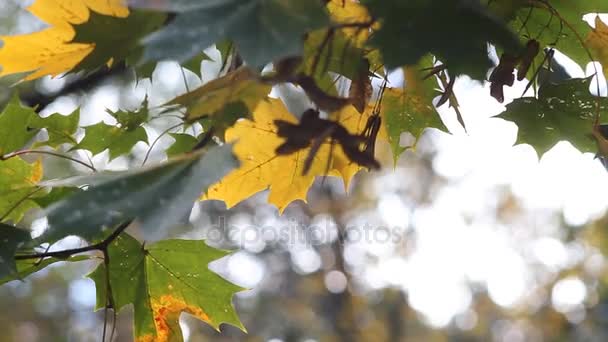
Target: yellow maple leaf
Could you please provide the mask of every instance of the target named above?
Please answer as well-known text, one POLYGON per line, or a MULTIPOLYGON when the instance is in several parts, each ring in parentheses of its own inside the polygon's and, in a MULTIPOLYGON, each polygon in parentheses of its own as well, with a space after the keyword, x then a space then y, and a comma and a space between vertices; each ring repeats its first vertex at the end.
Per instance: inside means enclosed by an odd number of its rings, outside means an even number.
MULTIPOLYGON (((365 23, 370 21, 371 17, 366 7, 355 1, 351 0, 332 0, 327 3, 328 11, 334 21, 342 24, 365 23)), ((361 46, 368 38, 370 33, 368 28, 344 28, 343 31, 347 37, 352 37, 357 46, 361 46)))
POLYGON ((608 26, 601 20, 599 16, 596 16, 595 21, 595 26, 588 34, 586 38, 585 43, 592 52, 595 58, 601 63, 603 67, 604 75, 608 75, 608 26))
POLYGON ((50 26, 34 33, 11 36, 0 36, 4 46, 0 49, 0 64, 2 68, 0 76, 18 73, 33 72, 23 79, 30 80, 48 75, 56 76, 72 69, 94 50, 94 44, 70 43, 76 34, 72 25, 88 21, 91 10, 104 15, 123 18, 129 16, 129 9, 123 5, 123 0, 37 0, 27 10, 50 26))
MULTIPOLYGON (((278 207, 281 213, 291 201, 300 200, 306 201, 306 195, 316 176, 325 175, 330 160, 329 175, 342 177, 347 185, 356 172, 360 170, 360 166, 349 161, 339 144, 324 143, 316 153, 308 173, 303 175, 304 164, 309 152, 308 148, 289 155, 277 155, 274 150, 286 140, 278 136, 274 120, 283 120, 288 122, 297 123, 298 119, 289 112, 280 99, 267 99, 259 103, 253 113, 253 120, 242 120, 226 131, 225 142, 235 142, 234 152, 241 162, 240 167, 230 173, 219 182, 209 187, 208 192, 202 199, 212 199, 223 200, 229 208, 258 192, 266 189, 270 190, 268 201, 278 207)), ((353 106, 347 106, 341 112, 332 114, 351 134, 362 133, 371 110, 360 115, 353 106)))

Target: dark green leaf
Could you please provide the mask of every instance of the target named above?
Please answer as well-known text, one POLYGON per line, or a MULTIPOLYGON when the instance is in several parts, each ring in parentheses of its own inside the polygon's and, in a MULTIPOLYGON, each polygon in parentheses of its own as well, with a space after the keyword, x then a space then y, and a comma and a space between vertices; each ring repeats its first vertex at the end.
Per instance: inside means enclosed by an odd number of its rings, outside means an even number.
POLYGON ((133 171, 111 173, 110 177, 101 175, 103 180, 99 183, 91 185, 86 191, 79 192, 53 205, 47 209, 48 228, 39 239, 44 242, 53 242, 69 235, 76 235, 90 241, 100 238, 105 230, 121 222, 137 218, 142 230, 148 234, 157 233, 173 225, 190 212, 193 203, 208 186, 218 181, 238 164, 232 155, 232 146, 228 144, 210 149, 206 153, 199 152, 190 154, 156 166, 133 171))
MULTIPOLYGON (((175 19, 160 31, 154 33, 145 39, 146 48, 145 57, 149 60, 174 59, 185 61, 215 43, 227 39, 233 40, 239 53, 248 65, 259 67, 285 56, 300 55, 302 50, 302 39, 305 33, 327 25, 329 21, 321 2, 306 0, 248 0, 215 2, 211 5, 202 5, 200 0, 190 0, 189 2, 183 1, 183 5, 191 4, 190 8, 199 8, 178 13, 175 19)), ((167 4, 163 10, 171 10, 167 4)))
POLYGON ((532 145, 539 154, 543 154, 561 140, 567 140, 582 152, 596 152, 595 142, 590 136, 596 112, 596 102, 601 99, 601 110, 605 111, 608 106, 606 99, 593 96, 588 89, 592 78, 581 79, 571 79, 559 84, 546 84, 539 89, 538 98, 530 97, 519 98, 506 106, 506 111, 501 114, 502 118, 515 122, 519 128, 518 137, 518 142, 532 145))
POLYGON ((0 279, 2 279, 11 276, 17 276, 17 269, 15 263, 14 256, 19 247, 31 239, 29 232, 12 226, 0 223, 0 279))
POLYGON ((34 202, 41 208, 46 208, 52 204, 56 202, 81 190, 75 187, 54 187, 51 191, 41 196, 33 197, 32 200, 34 202))
POLYGON ((390 1, 380 0, 368 0, 363 2, 367 5, 373 17, 377 18, 382 25, 371 39, 371 44, 379 48, 387 67, 392 68, 404 65, 414 65, 426 54, 431 53, 443 62, 455 75, 465 74, 479 80, 485 79, 487 70, 492 66, 487 50, 487 43, 492 43, 517 55, 521 47, 519 39, 500 18, 496 17, 477 1, 461 0, 444 1, 440 0, 413 1, 409 0, 390 1))
POLYGON ((141 38, 158 28, 165 22, 166 14, 138 11, 130 11, 129 15, 123 18, 104 15, 98 13, 94 11, 90 11, 89 19, 85 23, 73 25, 75 33, 72 43, 93 43, 95 46, 94 50, 83 59, 72 71, 87 70, 93 70, 106 64, 108 60, 112 60, 114 63, 125 60, 132 54, 136 55, 139 48, 139 42, 141 38))

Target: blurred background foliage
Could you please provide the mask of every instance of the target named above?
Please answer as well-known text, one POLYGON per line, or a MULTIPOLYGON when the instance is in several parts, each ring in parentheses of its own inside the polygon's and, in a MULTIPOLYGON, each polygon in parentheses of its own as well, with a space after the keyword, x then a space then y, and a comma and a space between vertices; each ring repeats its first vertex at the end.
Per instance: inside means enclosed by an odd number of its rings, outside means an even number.
MULTIPOLYGON (((416 150, 403 153, 394 171, 388 165, 381 173, 360 173, 347 194, 338 179, 319 179, 309 194, 309 204, 298 202, 289 206, 282 216, 266 202, 263 192, 227 211, 221 202, 207 201, 196 205, 187 223, 166 233, 168 237, 206 238, 211 245, 235 250, 235 254, 211 265, 216 272, 250 290, 237 294, 234 303, 249 334, 225 325, 220 333, 184 313, 180 319, 186 340, 191 341, 608 341, 608 279, 606 269, 608 242, 605 187, 608 180, 602 166, 589 154, 582 154, 563 142, 540 159, 528 146, 515 146, 515 125, 491 116, 500 111, 480 85, 461 78, 461 104, 467 119, 468 135, 458 132, 457 123, 445 122, 454 134, 430 133, 425 135, 416 150)), ((92 262, 54 265, 26 279, 0 287, 0 341, 99 341, 105 313, 94 311, 94 284, 84 276, 94 268, 92 262)), ((137 108, 147 93, 153 107, 185 91, 184 79, 191 89, 214 77, 219 66, 208 60, 202 63, 202 80, 187 70, 185 80, 175 62, 159 62, 151 80, 136 81, 129 69, 107 76, 87 89, 54 96, 80 75, 10 86, 12 79, 2 79, 0 101, 5 102, 15 90, 23 99, 46 97, 53 99, 42 113, 68 113, 81 105, 81 126, 109 119, 105 109, 137 108)), ((0 34, 30 31, 39 23, 24 11, 22 2, 4 1, 0 4, 0 34)), ((92 159, 100 169, 121 169, 140 164, 149 147, 139 142, 132 155, 109 162, 107 152, 92 159)), ((45 176, 83 172, 76 164, 45 158, 45 176)), ((131 340, 131 313, 127 309, 116 317, 116 341, 131 340)), ((146 128, 152 141, 172 124, 170 117, 152 121, 146 128)), ((277 89, 275 93, 293 107, 306 106, 294 89, 277 89)), ((151 154, 151 160, 163 160, 163 149, 174 141, 165 135, 151 154)), ((392 163, 388 145, 378 147, 385 166, 392 163)), ((63 247, 81 246, 79 239, 67 240, 63 247)), ((36 225, 34 212, 25 220, 36 225)), ((521 91, 522 86, 513 88, 511 97, 521 91)), ((393 83, 401 82, 399 74, 394 74, 393 83)))

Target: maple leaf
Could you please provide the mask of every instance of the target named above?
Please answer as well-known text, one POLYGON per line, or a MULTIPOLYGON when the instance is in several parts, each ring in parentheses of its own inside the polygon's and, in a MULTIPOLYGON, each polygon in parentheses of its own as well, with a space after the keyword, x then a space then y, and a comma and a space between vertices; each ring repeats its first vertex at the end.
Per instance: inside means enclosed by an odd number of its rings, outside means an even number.
POLYGON ((540 87, 537 98, 527 97, 516 99, 506 106, 506 110, 499 117, 515 122, 518 127, 518 143, 527 143, 534 147, 539 154, 543 154, 561 140, 566 140, 582 152, 597 152, 597 146, 591 136, 593 124, 596 116, 598 102, 603 118, 608 107, 608 103, 605 98, 598 98, 588 91, 593 77, 579 79, 575 78, 558 84, 548 83, 540 87))
POLYGON ((127 234, 122 234, 108 247, 109 263, 107 272, 105 264, 101 264, 88 276, 95 281, 97 293, 97 309, 105 308, 108 303, 106 274, 109 274, 109 283, 111 291, 111 303, 117 311, 129 304, 134 306, 134 341, 182 341, 181 330, 179 326, 179 317, 182 312, 186 312, 218 329, 221 323, 228 323, 245 330, 238 318, 231 302, 233 294, 244 289, 227 281, 208 269, 208 264, 230 253, 210 247, 204 241, 181 240, 165 240, 149 245, 143 245, 127 234))
POLYGON ((35 189, 36 184, 42 179, 43 172, 41 160, 38 160, 31 165, 19 157, 14 157, 6 160, 0 160, 0 216, 4 220, 11 220, 14 222, 19 222, 27 210, 36 207, 36 203, 32 200, 27 198, 35 189))
POLYGON ((32 80, 47 75, 55 76, 68 71, 94 68, 123 59, 131 50, 132 45, 161 21, 158 15, 139 14, 132 16, 128 8, 124 5, 122 0, 77 0, 68 2, 60 0, 38 0, 28 7, 28 11, 51 26, 33 33, 11 36, 2 36, 3 45, 0 51, 1 76, 18 73, 31 73, 23 79, 32 80), (87 24, 91 18, 95 18, 94 22, 87 24), (116 33, 111 36, 109 32, 116 33))
POLYGON ((80 116, 80 110, 78 109, 68 115, 63 115, 59 113, 55 113, 47 117, 34 116, 29 125, 34 128, 47 130, 48 135, 48 139, 44 141, 35 143, 33 147, 44 145, 57 148, 60 145, 65 143, 74 145, 77 141, 72 137, 77 132, 80 116))
POLYGON ((595 21, 595 26, 589 33, 586 38, 585 43, 588 48, 592 51, 594 57, 596 57, 603 67, 604 75, 608 75, 608 26, 601 20, 599 16, 596 16, 595 21))
MULTIPOLYGON (((406 148, 400 146, 400 137, 403 132, 410 132, 417 140, 426 128, 436 128, 447 131, 432 101, 436 95, 434 77, 424 80, 418 64, 417 66, 404 67, 404 76, 405 80, 404 89, 392 88, 385 89, 382 99, 381 108, 381 112, 386 130, 388 140, 391 146, 395 163, 399 156, 406 148)), ((430 61, 430 57, 422 60, 430 61)))
POLYGON ((144 128, 140 126, 130 130, 125 127, 119 127, 107 124, 101 121, 97 124, 85 127, 85 137, 70 150, 84 149, 89 151, 96 155, 109 148, 110 161, 122 155, 129 153, 135 144, 140 141, 147 143, 148 137, 144 128))
POLYGON ((184 153, 191 151, 203 137, 198 138, 193 136, 189 134, 181 133, 169 133, 170 136, 176 140, 166 151, 167 157, 172 157, 184 153))
POLYGON ((205 84, 198 88, 177 97, 165 104, 166 106, 177 105, 182 106, 186 108, 186 114, 185 119, 191 122, 203 118, 210 121, 215 128, 220 131, 232 125, 238 118, 248 116, 251 111, 256 107, 259 101, 266 97, 271 90, 271 85, 263 83, 257 80, 256 74, 248 68, 242 67, 219 78, 213 80, 205 84))
POLYGON ((129 171, 99 173, 85 177, 75 177, 62 180, 46 182, 46 186, 74 186, 89 185, 86 191, 75 192, 45 209, 49 226, 37 240, 44 242, 54 242, 70 235, 79 236, 89 241, 94 241, 100 238, 107 227, 111 227, 127 220, 136 219, 142 231, 148 234, 157 234, 167 228, 174 226, 190 212, 193 204, 210 184, 215 183, 237 166, 230 143, 211 148, 206 151, 199 150, 157 165, 129 171))
MULTIPOLYGON (((330 0, 326 5, 331 18, 335 22, 343 24, 366 23, 371 21, 371 17, 366 7, 355 1, 351 0, 330 0)), ((367 40, 370 34, 370 30, 364 27, 360 28, 354 27, 349 28, 343 28, 342 31, 346 36, 352 38, 352 42, 357 46, 362 46, 367 40)))
POLYGON ((145 39, 146 48, 144 57, 148 60, 175 59, 182 61, 188 60, 196 54, 215 43, 228 39, 232 40, 238 49, 240 55, 248 65, 259 67, 282 57, 299 55, 302 47, 301 39, 304 34, 327 24, 327 16, 319 2, 306 0, 260 0, 216 1, 212 2, 195 0, 189 0, 178 3, 167 1, 160 3, 148 1, 135 1, 135 6, 177 13, 174 19, 166 26, 145 39))
POLYGON ((31 140, 36 135, 37 131, 31 126, 37 115, 32 108, 22 106, 17 96, 14 96, 0 114, 0 155, 4 155, 21 148, 31 140))
MULTIPOLYGON (((276 155, 275 150, 286 141, 277 135, 275 119, 295 124, 299 121, 288 111, 280 99, 268 99, 259 103, 253 113, 253 120, 240 120, 225 132, 225 142, 235 142, 234 152, 241 162, 241 166, 230 173, 219 182, 209 187, 206 195, 201 199, 214 199, 223 200, 229 208, 258 192, 266 189, 270 190, 268 201, 277 206, 281 213, 289 203, 298 199, 306 201, 306 195, 316 176, 326 175, 342 176, 347 187, 352 176, 362 167, 350 162, 338 144, 332 148, 329 143, 322 144, 316 154, 307 173, 303 174, 305 161, 311 148, 305 148, 288 155, 276 155)), ((352 106, 347 106, 332 115, 352 134, 358 134, 363 131, 371 111, 361 114, 352 106)))
POLYGON ((489 42, 510 52, 517 52, 521 47, 518 37, 506 25, 503 21, 493 15, 477 1, 444 1, 440 0, 420 1, 399 1, 363 0, 374 17, 381 21, 381 28, 375 32, 369 43, 381 49, 387 67, 392 68, 404 65, 414 65, 426 54, 431 53, 444 62, 455 75, 466 74, 475 79, 481 80, 485 79, 487 71, 492 65, 487 52, 487 43, 489 42))

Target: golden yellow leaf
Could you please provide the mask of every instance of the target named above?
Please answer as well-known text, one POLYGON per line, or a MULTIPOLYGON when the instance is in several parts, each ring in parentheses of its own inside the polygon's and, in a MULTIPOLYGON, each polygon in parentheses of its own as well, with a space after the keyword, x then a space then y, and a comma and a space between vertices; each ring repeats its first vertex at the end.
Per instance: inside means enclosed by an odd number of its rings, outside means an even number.
POLYGON ((69 71, 94 50, 94 44, 69 43, 75 36, 74 24, 81 24, 87 21, 91 10, 104 15, 124 18, 128 16, 129 12, 128 8, 122 4, 123 0, 37 0, 27 10, 51 27, 29 34, 0 37, 3 43, 0 53, 1 76, 18 73, 33 72, 24 79, 31 80, 47 75, 54 76, 69 71))
MULTIPOLYGON (((335 22, 343 24, 362 23, 368 22, 371 20, 371 16, 365 7, 357 2, 352 0, 332 0, 327 3, 327 8, 332 18, 335 22)), ((366 41, 369 36, 369 29, 365 28, 345 28, 343 31, 347 37, 352 37, 357 46, 361 46, 366 41)))
POLYGON ((597 59, 601 63, 603 67, 604 75, 608 75, 608 26, 601 20, 599 16, 596 16, 595 21, 595 26, 588 34, 586 38, 585 43, 590 50, 593 54, 593 57, 597 59))
MULTIPOLYGON (((342 176, 346 186, 361 167, 349 161, 339 144, 323 143, 315 155, 309 171, 306 175, 302 175, 304 164, 309 152, 308 148, 289 155, 277 155, 274 150, 286 140, 278 136, 274 120, 281 120, 297 123, 296 117, 291 114, 279 99, 268 99, 260 102, 253 113, 253 120, 242 120, 226 131, 225 142, 235 142, 234 152, 241 162, 240 167, 229 174, 218 183, 209 187, 208 192, 202 199, 212 199, 223 200, 229 208, 258 192, 266 189, 270 190, 268 201, 278 207, 281 213, 292 201, 300 199, 306 202, 306 195, 316 176, 323 176, 327 169, 328 160, 331 162, 328 175, 335 176, 342 176)), ((363 132, 371 109, 362 115, 351 105, 332 115, 352 134, 363 132)))
POLYGON ((271 85, 262 83, 257 80, 257 75, 250 69, 246 67, 241 67, 221 77, 213 80, 205 84, 198 88, 177 97, 167 103, 166 105, 180 105, 186 108, 186 120, 191 121, 197 120, 204 116, 208 116, 219 113, 229 104, 241 101, 248 108, 254 109, 258 102, 271 91, 271 85))

